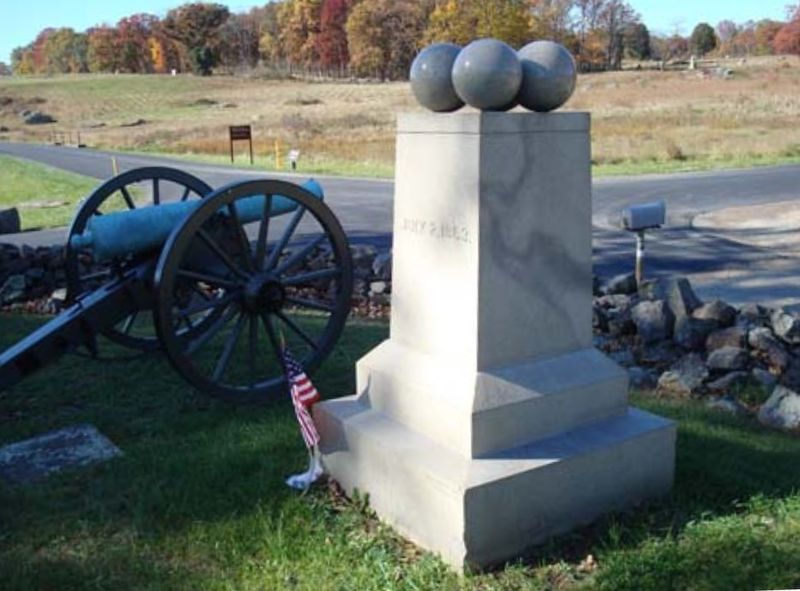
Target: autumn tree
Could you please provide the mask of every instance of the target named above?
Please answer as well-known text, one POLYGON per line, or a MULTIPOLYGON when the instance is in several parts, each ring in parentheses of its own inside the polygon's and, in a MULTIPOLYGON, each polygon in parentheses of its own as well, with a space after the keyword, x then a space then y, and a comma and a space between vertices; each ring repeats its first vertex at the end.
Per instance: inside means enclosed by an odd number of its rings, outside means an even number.
POLYGON ((316 40, 320 66, 326 69, 336 69, 340 70, 347 66, 349 59, 346 25, 350 6, 349 0, 323 0, 321 4, 319 33, 316 40))
POLYGON ((169 11, 163 23, 164 31, 174 40, 182 45, 188 58, 190 66, 195 73, 202 75, 210 75, 212 70, 218 59, 220 29, 229 16, 228 8, 220 4, 206 3, 189 3, 169 11))
POLYGON ((415 0, 361 0, 351 11, 347 22, 348 44, 351 56, 351 65, 359 74, 378 77, 382 80, 406 78, 411 63, 420 45, 424 28, 424 13, 415 0))
POLYGON ((285 0, 279 9, 278 20, 280 32, 278 40, 282 47, 282 51, 291 66, 299 66, 305 68, 310 68, 319 64, 319 50, 318 38, 320 31, 322 0, 285 0))
POLYGON ((563 43, 569 47, 575 36, 572 25, 574 0, 529 0, 532 22, 532 36, 537 39, 549 39, 563 43))
POLYGON ((510 45, 518 48, 532 40, 531 18, 528 0, 449 0, 435 7, 428 17, 428 24, 424 36, 428 42, 445 41, 464 45, 477 38, 490 37, 502 40, 510 45))
POLYGON ((88 71, 87 60, 88 41, 86 35, 82 33, 76 33, 72 28, 59 28, 48 35, 42 47, 44 58, 44 65, 41 71, 49 73, 78 73, 88 71))
POLYGON ((100 26, 89 29, 87 32, 88 41, 87 58, 88 71, 97 73, 102 72, 114 72, 118 70, 120 62, 116 47, 117 43, 117 34, 114 28, 106 26, 100 26))
POLYGON ((712 51, 716 48, 718 43, 715 31, 709 24, 704 22, 696 25, 690 37, 690 46, 692 53, 703 56, 712 51))
POLYGON ((800 55, 800 5, 793 14, 789 16, 793 17, 777 33, 773 41, 774 52, 782 54, 791 54, 800 55))
POLYGON ((135 73, 151 73, 154 69, 149 41, 158 22, 158 18, 148 14, 136 14, 120 19, 116 26, 115 37, 115 50, 117 54, 117 69, 122 72, 135 73))

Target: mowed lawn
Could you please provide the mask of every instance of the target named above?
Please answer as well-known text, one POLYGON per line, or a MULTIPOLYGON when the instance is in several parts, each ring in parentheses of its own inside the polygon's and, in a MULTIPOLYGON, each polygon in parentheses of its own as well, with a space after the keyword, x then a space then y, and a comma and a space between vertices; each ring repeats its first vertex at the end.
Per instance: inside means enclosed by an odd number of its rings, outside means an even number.
MULTIPOLYGON (((548 589, 721 589, 788 588, 800 586, 798 543, 800 536, 800 439, 760 428, 754 421, 712 412, 696 402, 670 402, 643 393, 635 396, 637 404, 679 421, 676 486, 671 498, 610 517, 593 526, 563 537, 494 572, 459 577, 434 556, 406 543, 372 517, 364 498, 346 502, 331 486, 319 485, 304 496, 285 487, 283 478, 304 468, 306 456, 287 400, 256 408, 227 406, 189 389, 160 356, 102 363, 71 355, 0 395, 0 445, 76 423, 93 423, 124 450, 124 455, 102 466, 56 476, 39 485, 14 488, 0 484, 0 587, 5 590, 135 589, 238 590, 307 589, 311 590, 548 589)), ((387 324, 351 322, 332 356, 314 377, 319 389, 328 397, 352 393, 354 361, 388 335, 387 324)), ((43 322, 40 318, 0 315, 0 348, 14 342, 43 322)))
POLYGON ((65 226, 70 222, 76 211, 78 202, 89 194, 100 182, 98 180, 9 156, 0 155, 0 210, 16 206, 19 211, 23 230, 51 227, 65 226))
MULTIPOLYGON (((81 130, 83 140, 94 147, 179 154, 225 162, 228 152, 228 125, 252 124, 258 169, 288 168, 286 154, 290 148, 300 149, 300 171, 390 177, 393 173, 397 113, 420 110, 407 82, 392 83, 280 80, 261 78, 256 74, 248 76, 195 76, 79 75, 48 77, 9 77, 0 79, 0 125, 8 128, 0 140, 47 141, 52 130, 81 130), (58 118, 57 125, 23 126, 18 115, 23 110, 42 110, 58 118), (276 141, 280 162, 275 160, 276 141)), ((761 165, 800 161, 800 60, 797 56, 773 56, 700 62, 702 68, 696 71, 635 70, 580 75, 575 93, 563 110, 589 111, 592 115, 592 153, 596 174, 621 174, 761 165)), ((246 142, 238 142, 238 164, 246 165, 246 142)))

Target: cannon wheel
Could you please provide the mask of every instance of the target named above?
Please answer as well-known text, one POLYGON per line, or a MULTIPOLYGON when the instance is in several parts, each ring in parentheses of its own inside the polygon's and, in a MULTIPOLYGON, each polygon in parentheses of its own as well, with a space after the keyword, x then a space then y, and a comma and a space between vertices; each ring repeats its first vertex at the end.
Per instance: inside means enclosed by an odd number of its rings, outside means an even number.
POLYGON ((168 358, 179 373, 198 389, 234 402, 259 402, 286 390, 280 350, 285 345, 307 372, 318 366, 334 347, 349 314, 353 283, 352 261, 346 236, 334 213, 320 200, 298 185, 276 180, 255 180, 227 186, 216 191, 169 236, 155 270, 156 326, 168 358), (180 280, 199 281, 225 294, 192 311, 182 310, 173 300, 180 280), (192 325, 192 312, 204 313, 213 308, 214 325, 200 333, 180 332, 179 327, 192 325), (258 207, 254 222, 240 217, 240 200, 263 194, 265 205, 258 207), (276 195, 293 205, 289 212, 272 217, 270 213, 276 195), (199 252, 205 253, 205 263, 197 265, 199 252))
MULTIPOLYGON (((67 302, 72 303, 81 295, 96 288, 101 284, 127 270, 136 261, 134 257, 113 260, 103 270, 82 274, 80 262, 82 256, 91 256, 90 252, 73 249, 70 245, 71 236, 83 233, 92 217, 110 211, 160 205, 165 190, 178 190, 180 200, 202 198, 212 191, 211 187, 197 177, 180 170, 164 167, 145 167, 124 172, 103 183, 83 201, 69 228, 65 253, 65 267, 67 282, 67 302), (150 184, 150 193, 148 202, 137 201, 134 186, 140 183, 150 184)), ((115 343, 137 350, 148 351, 158 349, 160 345, 153 325, 133 328, 141 313, 136 313, 102 333, 115 343)))

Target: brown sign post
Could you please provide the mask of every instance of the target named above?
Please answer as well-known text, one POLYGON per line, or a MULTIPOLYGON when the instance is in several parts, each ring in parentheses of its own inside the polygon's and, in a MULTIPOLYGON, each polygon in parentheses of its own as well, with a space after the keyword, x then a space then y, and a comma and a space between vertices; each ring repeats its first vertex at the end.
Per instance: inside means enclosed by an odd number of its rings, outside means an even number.
POLYGON ((241 125, 237 126, 229 126, 230 146, 230 154, 231 162, 234 163, 233 141, 246 140, 249 142, 249 150, 251 166, 253 163, 253 155, 252 132, 250 125, 241 125))

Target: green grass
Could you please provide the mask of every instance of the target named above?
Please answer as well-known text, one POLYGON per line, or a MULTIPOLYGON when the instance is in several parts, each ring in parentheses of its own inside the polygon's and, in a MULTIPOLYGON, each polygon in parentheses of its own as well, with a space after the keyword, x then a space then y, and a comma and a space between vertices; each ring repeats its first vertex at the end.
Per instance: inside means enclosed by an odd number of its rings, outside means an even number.
POLYGON ((87 195, 99 184, 98 180, 24 160, 0 155, 0 208, 18 207, 20 213, 22 229, 26 230, 64 226, 70 222, 76 210, 76 204, 87 195))
MULTIPOLYGON (((394 172, 393 166, 377 161, 355 161, 324 156, 305 156, 301 154, 296 172, 300 174, 323 174, 327 175, 372 178, 393 178, 394 172)), ((267 171, 284 173, 292 172, 285 157, 280 161, 281 166, 277 168, 275 157, 271 154, 266 156, 254 154, 253 164, 250 163, 249 154, 243 151, 235 152, 235 161, 231 163, 229 155, 198 153, 181 153, 165 151, 156 147, 152 149, 131 151, 125 150, 126 152, 151 156, 160 156, 168 158, 255 170, 261 172, 267 171)))
POLYGON ((593 164, 592 171, 594 177, 627 176, 649 174, 664 174, 684 172, 696 172, 717 170, 740 169, 800 163, 800 155, 793 154, 783 155, 740 155, 721 158, 699 157, 694 157, 683 160, 638 160, 593 164))
MULTIPOLYGON (((636 394, 634 402, 679 422, 676 486, 670 499, 605 519, 591 527, 560 538, 496 572, 459 577, 435 557, 404 542, 371 516, 362 499, 350 504, 320 486, 304 496, 287 489, 282 478, 304 466, 305 456, 290 407, 286 402, 255 408, 235 408, 206 398, 187 387, 159 356, 105 363, 69 356, 0 396, 0 445, 80 421, 94 424, 122 448, 125 456, 93 469, 59 475, 38 486, 13 488, 0 484, 0 584, 4 590, 77 589, 383 590, 388 589, 735 589, 800 587, 800 564, 797 559, 800 530, 800 439, 761 429, 754 421, 720 414, 695 403, 677 403, 636 394), (578 565, 590 553, 599 566, 587 572, 578 565)), ((331 358, 314 378, 321 391, 331 397, 353 391, 353 362, 388 334, 386 324, 352 322, 331 358)), ((0 347, 13 343, 42 321, 18 316, 0 316, 0 347)))

